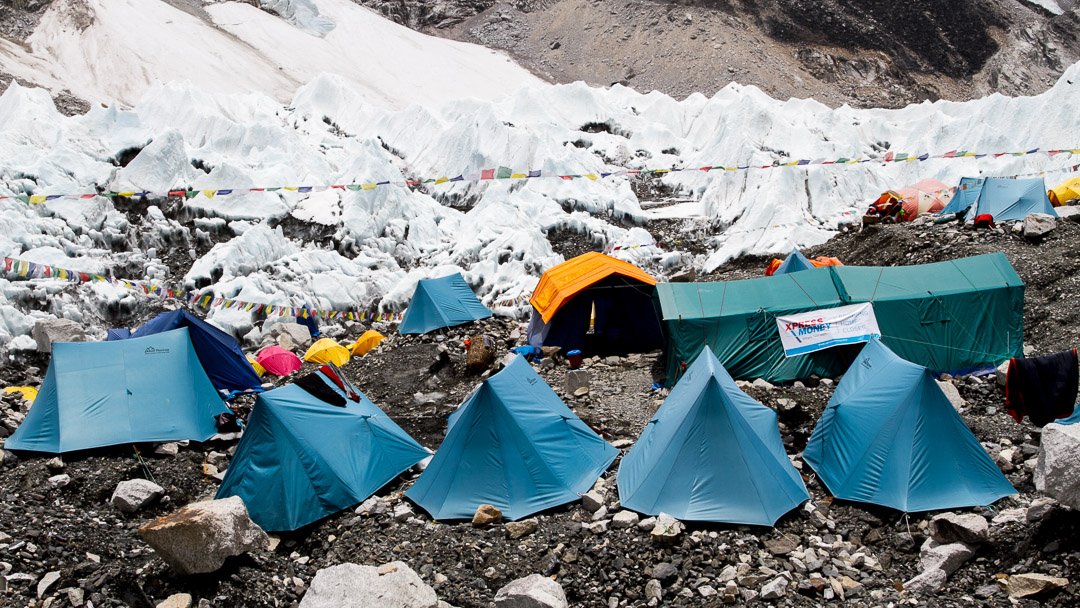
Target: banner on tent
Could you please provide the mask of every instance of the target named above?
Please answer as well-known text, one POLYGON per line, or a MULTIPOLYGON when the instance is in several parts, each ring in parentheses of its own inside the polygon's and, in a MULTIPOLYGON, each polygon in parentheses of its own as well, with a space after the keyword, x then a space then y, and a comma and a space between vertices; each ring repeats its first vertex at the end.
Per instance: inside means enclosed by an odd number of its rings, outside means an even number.
POLYGON ((775 317, 786 357, 796 356, 818 351, 834 346, 866 342, 881 335, 872 304, 866 303, 819 310, 792 315, 775 317))

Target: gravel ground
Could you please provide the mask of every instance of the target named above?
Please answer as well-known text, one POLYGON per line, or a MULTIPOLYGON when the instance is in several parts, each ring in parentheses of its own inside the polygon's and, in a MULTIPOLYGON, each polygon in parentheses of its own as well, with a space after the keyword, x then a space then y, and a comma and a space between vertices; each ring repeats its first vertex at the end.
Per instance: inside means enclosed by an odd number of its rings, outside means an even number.
MULTIPOLYGON (((1020 493, 990 506, 969 510, 992 519, 991 536, 934 597, 914 596, 900 586, 919 572, 919 553, 932 513, 908 514, 833 499, 801 460, 802 449, 831 394, 833 381, 745 390, 778 413, 782 437, 812 496, 808 507, 787 514, 772 528, 691 523, 673 544, 656 544, 638 527, 609 528, 577 502, 539 514, 537 531, 511 540, 502 524, 478 529, 465 522, 434 522, 416 507, 417 516, 402 523, 387 515, 369 517, 346 510, 296 532, 280 534, 278 548, 231 559, 217 573, 188 577, 176 576, 135 533, 137 527, 192 501, 213 496, 218 483, 202 469, 210 451, 231 455, 235 442, 189 443, 175 456, 155 455, 153 445, 126 446, 66 454, 62 464, 42 455, 5 452, 0 471, 0 565, 6 580, 0 599, 4 606, 152 606, 175 592, 191 593, 199 606, 294 606, 318 569, 344 562, 375 564, 404 560, 454 606, 489 606, 497 589, 514 579, 537 572, 557 578, 573 606, 646 606, 646 585, 659 580, 664 605, 721 605, 728 578, 738 586, 735 603, 807 606, 842 603, 832 587, 814 588, 810 574, 833 578, 850 606, 930 605, 937 606, 1073 606, 1078 598, 1076 582, 1042 597, 1011 602, 995 587, 995 575, 1037 572, 1075 578, 1080 552, 1077 513, 1058 506, 1043 520, 1027 522, 1024 509, 1037 497, 1030 476, 1039 441, 1039 429, 1014 423, 1004 412, 1003 392, 992 380, 965 377, 952 380, 967 403, 960 413, 1020 493), (107 502, 118 481, 153 477, 169 497, 133 515, 122 514, 107 502), (779 598, 763 600, 759 592, 778 576, 789 576, 802 586, 779 598), (60 579, 38 596, 38 583, 47 572, 59 572, 60 579), (48 477, 61 473, 71 476, 70 484, 53 488, 48 477), (1008 462, 999 452, 1015 447, 1008 462)), ((1061 221, 1045 241, 1034 245, 1008 231, 976 232, 951 226, 881 226, 843 233, 806 254, 835 256, 850 264, 912 264, 1003 250, 1027 284, 1026 339, 1039 355, 1075 345, 1077 240, 1080 226, 1061 221)), ((435 450, 445 434, 445 418, 484 377, 465 369, 463 339, 483 332, 497 337, 496 361, 522 340, 524 321, 498 318, 428 336, 401 336, 390 326, 376 327, 389 337, 375 351, 346 365, 343 372, 420 443, 435 450)), ((655 352, 586 362, 593 381, 587 396, 562 396, 577 414, 625 452, 664 397, 650 387, 660 369, 655 352)), ((48 356, 34 355, 0 369, 4 386, 41 382, 48 356)), ((759 277, 768 259, 748 256, 724 266, 707 280, 759 277)), ((691 222, 674 220, 647 225, 661 241, 701 230, 691 222)), ((376 494, 395 506, 419 473, 407 472, 376 494)), ((618 510, 614 463, 599 484, 606 491, 605 522, 618 510)), ((563 395, 564 362, 536 364, 545 381, 563 395)), ((569 253, 593 248, 569 233, 549 236, 569 253)), ((326 330, 344 343, 368 327, 355 324, 326 330)), ((9 420, 26 405, 11 395, 1 401, 9 420)), ((157 309, 141 309, 142 319, 157 309)))

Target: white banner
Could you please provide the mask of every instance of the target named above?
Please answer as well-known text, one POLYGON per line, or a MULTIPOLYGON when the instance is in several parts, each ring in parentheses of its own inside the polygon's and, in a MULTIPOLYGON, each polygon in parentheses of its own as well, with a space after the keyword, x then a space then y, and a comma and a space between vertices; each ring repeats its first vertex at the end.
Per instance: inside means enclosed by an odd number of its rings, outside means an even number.
POLYGON ((881 337, 872 303, 859 304, 819 310, 787 316, 778 316, 776 319, 786 357, 797 356, 839 345, 867 342, 873 337, 881 337))

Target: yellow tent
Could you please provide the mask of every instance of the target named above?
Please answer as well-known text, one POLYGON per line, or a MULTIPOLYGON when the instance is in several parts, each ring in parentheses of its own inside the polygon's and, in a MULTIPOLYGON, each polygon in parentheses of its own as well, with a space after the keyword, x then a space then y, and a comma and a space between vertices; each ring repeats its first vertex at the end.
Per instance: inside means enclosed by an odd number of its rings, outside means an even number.
POLYGON ((23 387, 5 387, 4 390, 7 394, 20 393, 23 398, 32 402, 35 400, 38 393, 38 389, 24 385, 23 387))
POLYGON ((252 355, 247 355, 246 357, 248 361, 252 366, 256 373, 261 377, 265 374, 266 370, 252 355))
POLYGON ((1048 196, 1051 202, 1054 206, 1062 206, 1066 202, 1073 199, 1080 199, 1080 177, 1075 177, 1067 180, 1052 189, 1048 192, 1048 196))
POLYGON ((349 347, 354 356, 363 356, 376 347, 386 337, 374 330, 369 330, 356 340, 356 342, 349 347))
POLYGON ((348 362, 350 358, 349 350, 339 344, 330 338, 323 338, 314 343, 303 356, 306 361, 322 364, 333 362, 336 365, 341 366, 348 362))

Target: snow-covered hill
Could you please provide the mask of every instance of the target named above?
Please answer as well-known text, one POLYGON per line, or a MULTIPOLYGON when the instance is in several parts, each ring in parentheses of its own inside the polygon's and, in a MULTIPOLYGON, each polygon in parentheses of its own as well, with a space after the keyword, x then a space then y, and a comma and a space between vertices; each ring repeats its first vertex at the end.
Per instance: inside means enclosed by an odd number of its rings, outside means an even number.
POLYGON ((319 73, 336 73, 350 82, 365 103, 399 110, 410 104, 435 105, 449 99, 468 97, 498 99, 521 86, 540 81, 500 53, 478 46, 420 35, 347 0, 318 0, 319 17, 333 21, 334 28, 321 37, 244 2, 223 2, 207 6, 204 13, 191 14, 160 0, 55 0, 27 41, 28 49, 0 38, 0 70, 56 91, 66 89, 90 102, 134 104, 154 85, 172 81, 189 81, 198 89, 213 93, 244 93, 257 90, 282 103, 319 73))
MULTIPOLYGON (((954 184, 964 175, 1012 175, 1076 165, 1080 158, 1036 155, 677 173, 658 178, 711 233, 704 255, 662 251, 642 225, 649 217, 624 170, 784 164, 793 160, 880 157, 889 152, 940 154, 950 150, 989 152, 1080 148, 1078 66, 1073 66, 1049 92, 1030 98, 991 97, 967 103, 927 103, 898 110, 831 109, 812 100, 776 101, 753 87, 731 84, 712 97, 693 95, 680 102, 656 92, 644 95, 624 87, 529 84, 496 101, 423 97, 430 103, 402 106, 389 103, 410 80, 385 75, 368 84, 330 73, 316 76, 283 104, 279 92, 224 94, 190 83, 154 84, 132 109, 96 107, 84 116, 63 117, 53 108, 48 91, 12 85, 0 98, 0 195, 141 191, 244 189, 278 186, 314 186, 311 192, 284 190, 192 198, 176 213, 177 200, 152 199, 147 213, 135 213, 120 199, 61 199, 34 206, 12 199, 0 199, 0 254, 62 267, 169 283, 241 300, 337 309, 401 310, 419 279, 460 270, 487 304, 529 293, 542 271, 561 260, 545 233, 570 230, 583 234, 597 246, 635 247, 615 254, 657 271, 686 266, 709 270, 740 254, 775 252, 824 242, 882 191, 930 177, 954 184), (392 185, 411 179, 465 176, 501 166, 553 176, 526 180, 463 181, 412 188, 392 185), (330 189, 328 185, 385 182, 392 184, 361 191, 330 189), (603 179, 559 179, 557 175, 614 173, 603 179), (372 90, 391 92, 375 100, 372 90)), ((45 313, 78 318, 132 305, 135 297, 120 287, 99 284, 64 290, 61 283, 0 281, 0 341, 28 332, 33 318, 5 301, 31 302, 45 313)), ((480 64, 440 74, 448 85, 473 80, 476 90, 511 90, 511 82, 480 64)), ((258 338, 250 313, 216 309, 211 317, 238 334, 258 338)), ((256 15, 242 30, 252 44, 259 40, 256 15)), ((349 29, 340 20, 323 41, 349 29)))

